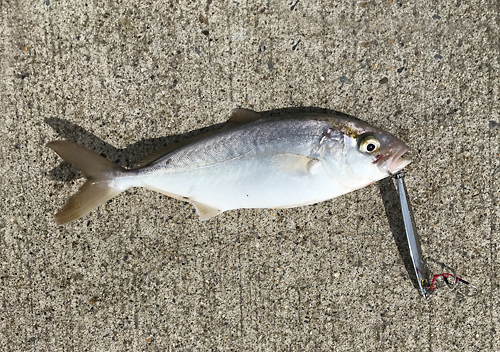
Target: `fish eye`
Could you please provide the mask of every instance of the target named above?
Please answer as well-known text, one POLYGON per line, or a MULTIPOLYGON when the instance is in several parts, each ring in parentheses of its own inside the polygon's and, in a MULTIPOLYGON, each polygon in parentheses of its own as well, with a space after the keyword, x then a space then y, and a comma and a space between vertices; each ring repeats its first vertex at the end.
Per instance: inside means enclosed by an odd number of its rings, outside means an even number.
POLYGON ((359 148, 361 152, 370 154, 375 152, 376 151, 380 148, 380 143, 375 137, 371 136, 366 136, 362 141, 359 148))

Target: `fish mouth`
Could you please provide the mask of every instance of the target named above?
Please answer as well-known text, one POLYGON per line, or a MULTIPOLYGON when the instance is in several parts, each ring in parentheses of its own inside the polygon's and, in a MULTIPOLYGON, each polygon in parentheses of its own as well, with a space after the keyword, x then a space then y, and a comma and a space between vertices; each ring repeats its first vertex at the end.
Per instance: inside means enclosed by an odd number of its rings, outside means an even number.
POLYGON ((401 170, 408 165, 412 161, 411 157, 407 153, 411 150, 407 146, 403 146, 395 153, 390 153, 383 155, 377 155, 377 156, 374 162, 375 163, 379 164, 379 168, 384 171, 390 174, 395 174, 401 170))
POLYGON ((393 157, 388 160, 388 167, 387 169, 390 174, 395 174, 412 162, 411 156, 408 155, 409 149, 408 147, 403 147, 396 153, 395 153, 393 157))

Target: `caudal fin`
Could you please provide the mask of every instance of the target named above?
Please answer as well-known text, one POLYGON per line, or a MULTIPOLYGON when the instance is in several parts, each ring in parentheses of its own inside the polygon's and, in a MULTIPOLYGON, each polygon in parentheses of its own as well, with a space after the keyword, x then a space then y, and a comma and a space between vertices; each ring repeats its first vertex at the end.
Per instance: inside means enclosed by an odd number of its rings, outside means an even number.
POLYGON ((110 186, 110 182, 121 173, 125 172, 125 169, 111 162, 105 158, 85 148, 69 141, 53 141, 46 145, 52 149, 62 158, 84 174, 87 180, 75 195, 70 198, 63 208, 58 211, 55 216, 56 223, 60 225, 73 221, 86 214, 96 207, 119 194, 123 189, 114 188, 110 186))

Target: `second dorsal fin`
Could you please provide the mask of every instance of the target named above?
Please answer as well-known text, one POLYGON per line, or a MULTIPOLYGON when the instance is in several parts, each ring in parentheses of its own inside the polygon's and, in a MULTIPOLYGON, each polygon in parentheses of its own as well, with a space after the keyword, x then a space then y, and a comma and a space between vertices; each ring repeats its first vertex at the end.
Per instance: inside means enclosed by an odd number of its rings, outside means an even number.
POLYGON ((261 119, 264 117, 259 113, 249 109, 239 108, 237 108, 232 110, 232 112, 228 121, 228 125, 229 124, 233 127, 237 125, 245 124, 250 123, 261 119))

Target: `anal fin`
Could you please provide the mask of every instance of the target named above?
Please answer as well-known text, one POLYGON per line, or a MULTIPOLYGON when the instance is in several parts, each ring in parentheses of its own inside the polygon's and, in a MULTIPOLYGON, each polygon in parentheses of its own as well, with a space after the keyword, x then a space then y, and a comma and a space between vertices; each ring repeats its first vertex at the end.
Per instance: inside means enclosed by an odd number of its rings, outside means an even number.
POLYGON ((223 212, 223 211, 217 209, 212 207, 195 201, 189 200, 195 207, 199 216, 199 220, 204 221, 216 216, 223 212))

